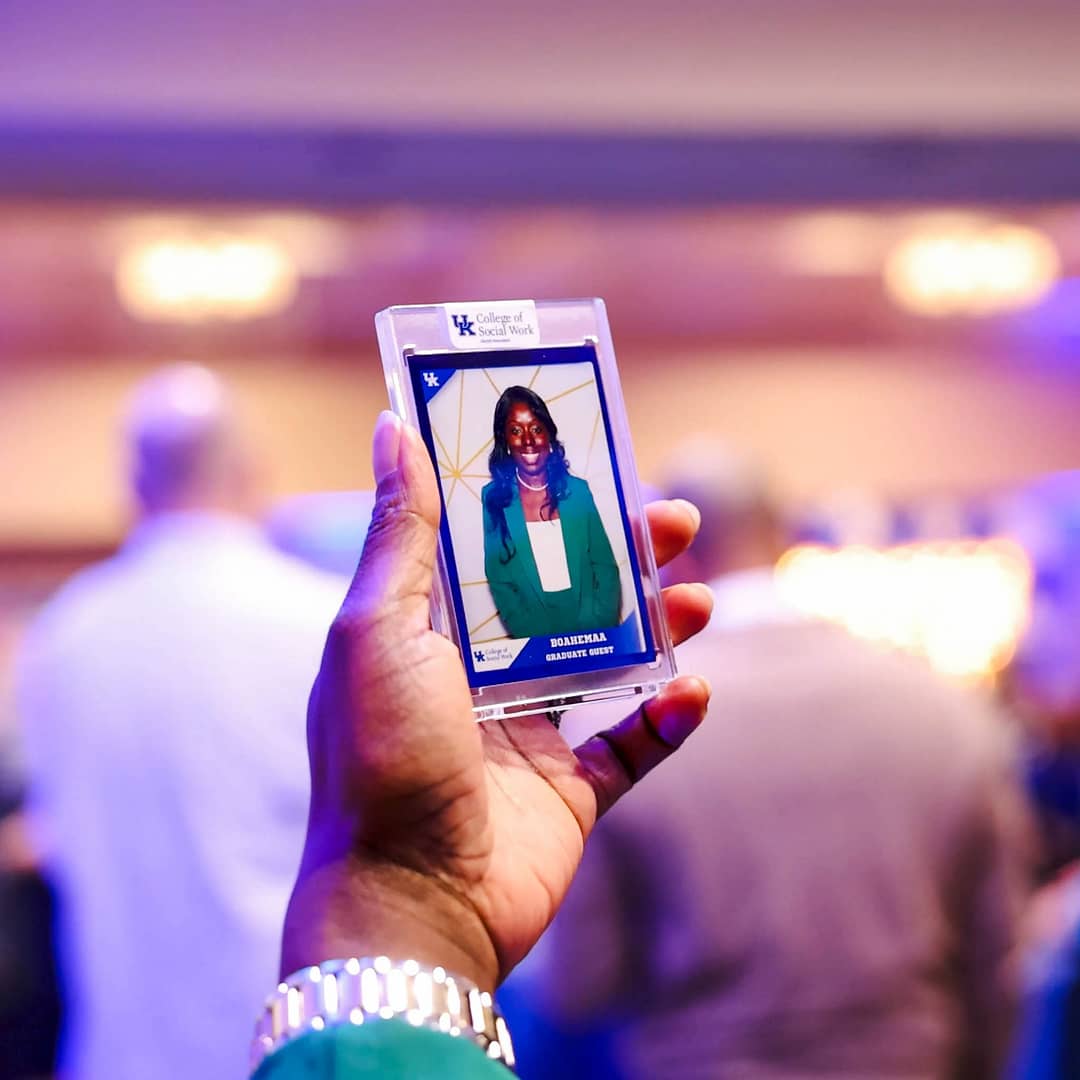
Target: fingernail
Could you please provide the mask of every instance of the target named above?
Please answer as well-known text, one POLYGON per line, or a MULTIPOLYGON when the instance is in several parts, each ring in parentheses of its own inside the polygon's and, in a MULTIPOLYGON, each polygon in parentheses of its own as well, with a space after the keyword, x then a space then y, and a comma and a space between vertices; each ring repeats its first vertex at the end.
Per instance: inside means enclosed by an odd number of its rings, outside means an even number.
POLYGON ((377 487, 392 472, 397 468, 402 427, 400 419, 392 412, 385 410, 380 413, 374 430, 372 455, 374 479, 377 487))
POLYGON ((700 528, 701 520, 700 510, 691 502, 685 499, 678 498, 671 501, 680 506, 690 515, 694 523, 695 531, 700 528))
POLYGON ((702 602, 708 605, 708 614, 710 620, 715 609, 716 602, 714 593, 710 586, 704 583, 698 582, 689 583, 691 588, 698 592, 702 602))
POLYGON ((692 582, 688 585, 700 594, 702 598, 708 601, 711 610, 714 605, 715 601, 713 590, 709 585, 702 582, 692 582))
MULTIPOLYGON (((702 712, 696 707, 688 703, 683 703, 679 706, 664 712, 657 725, 658 732, 663 740, 673 747, 679 747, 700 724, 703 718, 702 712)), ((707 700, 711 693, 711 688, 706 680, 696 676, 691 679, 696 682, 707 700)))

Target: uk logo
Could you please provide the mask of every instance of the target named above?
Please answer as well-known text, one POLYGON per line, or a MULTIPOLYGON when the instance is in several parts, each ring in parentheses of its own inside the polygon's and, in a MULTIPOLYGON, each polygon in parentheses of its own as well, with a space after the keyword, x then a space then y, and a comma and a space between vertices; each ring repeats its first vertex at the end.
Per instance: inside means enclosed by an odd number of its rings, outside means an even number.
POLYGON ((423 379, 426 386, 430 388, 437 388, 439 384, 438 376, 432 372, 423 372, 423 379))
POLYGON ((466 315, 452 315, 452 321, 460 336, 476 336, 474 328, 475 322, 466 315))
POLYGON ((474 658, 477 663, 482 662, 486 659, 485 654, 482 650, 474 650, 474 658))

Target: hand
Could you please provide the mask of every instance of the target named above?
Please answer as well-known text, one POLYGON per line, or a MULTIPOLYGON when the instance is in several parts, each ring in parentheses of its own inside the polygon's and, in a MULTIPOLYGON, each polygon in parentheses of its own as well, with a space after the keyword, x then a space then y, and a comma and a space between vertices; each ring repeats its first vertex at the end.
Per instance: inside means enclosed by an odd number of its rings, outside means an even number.
MULTIPOLYGON (((542 715, 476 724, 465 674, 456 646, 429 628, 429 605, 440 511, 438 490, 428 454, 418 434, 388 413, 381 414, 373 445, 378 501, 355 579, 330 633, 310 702, 308 724, 312 798, 304 855, 285 924, 283 974, 329 958, 380 953, 444 967, 490 990, 530 949, 555 913, 578 866, 585 841, 598 817, 697 728, 705 713, 710 689, 700 678, 682 676, 616 726, 572 750, 542 715)), ((659 502, 649 507, 648 520, 659 562, 668 561, 687 546, 698 528, 697 511, 685 502, 659 502)), ((713 601, 704 585, 677 585, 663 593, 669 626, 676 642, 695 633, 707 623, 713 601)))

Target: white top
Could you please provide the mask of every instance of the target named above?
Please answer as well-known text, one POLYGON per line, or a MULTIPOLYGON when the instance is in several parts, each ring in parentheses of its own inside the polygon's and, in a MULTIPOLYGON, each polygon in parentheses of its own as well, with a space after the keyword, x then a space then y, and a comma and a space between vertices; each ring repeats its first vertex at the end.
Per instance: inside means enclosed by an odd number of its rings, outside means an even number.
POLYGON ((60 939, 74 1007, 63 1075, 74 1080, 173 1080, 178 1076, 231 1080, 246 1075, 248 1039, 259 1004, 277 981, 282 921, 303 841, 309 786, 305 736, 306 704, 327 632, 347 586, 274 551, 252 525, 229 516, 171 514, 139 528, 117 556, 78 575, 51 601, 30 632, 20 657, 18 691, 28 755, 35 824, 47 843, 66 909, 60 939))
POLYGON ((526 522, 531 547, 542 587, 545 592, 553 592, 564 591, 570 588, 571 584, 560 519, 546 521, 526 522))

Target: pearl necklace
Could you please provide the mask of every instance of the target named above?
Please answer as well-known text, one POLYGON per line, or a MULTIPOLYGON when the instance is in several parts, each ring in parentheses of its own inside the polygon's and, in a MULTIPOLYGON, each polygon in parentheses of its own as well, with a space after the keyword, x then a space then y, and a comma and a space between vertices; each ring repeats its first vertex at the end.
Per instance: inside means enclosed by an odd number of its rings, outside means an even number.
POLYGON ((537 486, 532 485, 527 482, 521 477, 520 472, 516 471, 517 480, 521 485, 530 490, 536 492, 543 491, 548 488, 548 484, 546 481, 544 484, 537 486))

